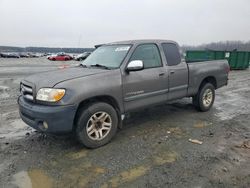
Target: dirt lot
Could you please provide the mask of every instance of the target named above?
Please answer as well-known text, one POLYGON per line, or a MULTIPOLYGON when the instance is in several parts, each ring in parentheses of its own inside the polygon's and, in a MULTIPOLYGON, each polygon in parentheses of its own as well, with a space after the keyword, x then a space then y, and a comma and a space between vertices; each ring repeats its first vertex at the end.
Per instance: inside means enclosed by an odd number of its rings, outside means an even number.
POLYGON ((195 187, 199 188, 208 187, 250 187, 250 71, 231 71, 229 85, 216 91, 217 96, 214 106, 209 112, 203 113, 197 112, 191 104, 191 99, 185 99, 132 114, 126 119, 124 128, 120 131, 110 144, 95 150, 88 150, 77 143, 72 136, 63 136, 59 137, 42 135, 27 126, 20 120, 16 101, 19 93, 19 83, 21 79, 33 73, 62 68, 64 64, 73 65, 77 62, 60 63, 48 61, 44 58, 34 59, 0 59, 0 183, 0 187, 44 187, 159 187, 195 187), (202 141, 202 145, 194 144, 188 141, 190 138, 202 141))

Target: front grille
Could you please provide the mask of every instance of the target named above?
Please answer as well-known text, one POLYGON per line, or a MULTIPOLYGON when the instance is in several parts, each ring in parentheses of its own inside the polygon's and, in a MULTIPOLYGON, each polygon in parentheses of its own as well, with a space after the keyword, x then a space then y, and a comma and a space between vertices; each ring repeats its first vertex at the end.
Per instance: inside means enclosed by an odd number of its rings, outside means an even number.
POLYGON ((34 99, 33 95, 33 91, 32 87, 22 83, 20 84, 20 88, 21 96, 22 94, 24 98, 28 100, 33 101, 34 99))

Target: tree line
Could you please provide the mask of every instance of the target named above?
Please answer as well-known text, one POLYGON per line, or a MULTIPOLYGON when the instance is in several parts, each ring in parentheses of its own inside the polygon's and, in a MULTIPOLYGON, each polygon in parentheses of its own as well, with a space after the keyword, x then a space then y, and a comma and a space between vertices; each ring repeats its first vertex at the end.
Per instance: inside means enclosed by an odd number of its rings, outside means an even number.
POLYGON ((241 41, 222 41, 220 42, 214 42, 206 44, 203 44, 195 46, 189 45, 185 45, 181 46, 182 51, 184 52, 188 50, 206 50, 223 51, 250 51, 250 41, 245 42, 241 41))
MULTIPOLYGON (((250 51, 250 41, 246 42, 240 41, 223 41, 219 42, 215 42, 204 44, 193 46, 195 45, 185 45, 181 46, 182 53, 188 50, 206 50, 225 51, 235 51, 233 50, 242 51, 250 51)), ((56 53, 60 52, 73 53, 82 53, 88 51, 92 51, 95 49, 93 48, 59 48, 39 47, 22 47, 4 46, 0 46, 0 52, 24 52, 43 53, 56 53)))
POLYGON ((0 46, 0 52, 25 52, 42 53, 56 53, 60 52, 71 53, 77 53, 90 52, 94 50, 94 48, 58 48, 40 47, 22 47, 4 46, 0 46))

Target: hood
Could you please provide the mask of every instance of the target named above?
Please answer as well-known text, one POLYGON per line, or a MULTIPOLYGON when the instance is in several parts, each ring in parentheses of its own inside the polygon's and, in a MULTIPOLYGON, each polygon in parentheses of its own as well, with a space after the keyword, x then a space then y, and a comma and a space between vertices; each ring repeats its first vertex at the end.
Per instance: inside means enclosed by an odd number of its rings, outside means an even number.
POLYGON ((100 69, 92 68, 85 68, 81 66, 77 66, 79 67, 75 67, 63 69, 41 73, 30 76, 24 79, 24 82, 27 82, 35 86, 38 91, 39 88, 46 87, 53 87, 57 84, 61 82, 77 78, 93 75, 103 73, 109 71, 109 70, 100 69))

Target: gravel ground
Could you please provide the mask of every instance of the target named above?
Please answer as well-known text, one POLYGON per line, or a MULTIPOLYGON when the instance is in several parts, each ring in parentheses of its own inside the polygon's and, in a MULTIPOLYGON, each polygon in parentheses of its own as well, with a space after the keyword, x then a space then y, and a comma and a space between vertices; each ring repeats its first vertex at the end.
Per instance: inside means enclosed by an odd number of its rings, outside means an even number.
POLYGON ((123 129, 119 131, 110 144, 94 150, 89 150, 79 145, 71 135, 57 137, 38 133, 23 123, 19 118, 17 100, 20 80, 30 74, 76 65, 78 62, 51 62, 44 58, 18 59, 6 59, 0 58, 0 182, 0 187, 36 187, 118 187, 195 187, 199 188, 208 187, 250 187, 250 70, 231 71, 229 85, 216 91, 216 98, 214 106, 210 111, 205 113, 197 112, 191 104, 191 99, 184 99, 131 114, 125 121, 123 129), (204 143, 200 145, 189 142, 190 138, 199 140, 204 143))

